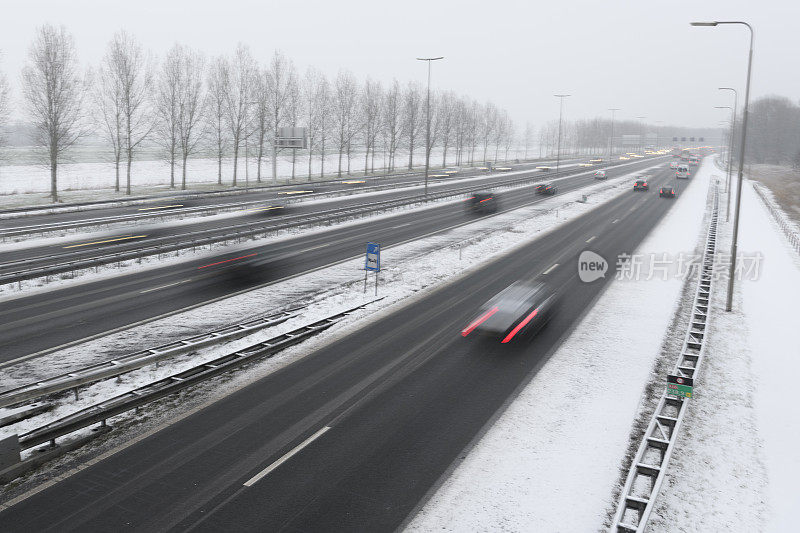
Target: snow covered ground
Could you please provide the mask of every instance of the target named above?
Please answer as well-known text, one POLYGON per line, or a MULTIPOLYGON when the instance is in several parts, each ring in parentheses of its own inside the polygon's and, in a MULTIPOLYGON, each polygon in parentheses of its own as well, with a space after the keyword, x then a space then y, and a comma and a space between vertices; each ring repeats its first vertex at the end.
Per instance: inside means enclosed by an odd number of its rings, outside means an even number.
MULTIPOLYGON (((800 364, 800 344, 797 339, 798 315, 796 310, 800 295, 800 262, 748 180, 743 187, 739 239, 739 254, 762 254, 763 258, 758 276, 735 283, 733 312, 725 313, 726 284, 724 279, 711 302, 715 313, 707 343, 704 369, 683 425, 685 433, 677 444, 662 495, 653 517, 653 531, 757 531, 780 532, 797 531, 797 513, 800 508, 800 491, 794 483, 800 475, 800 457, 796 450, 800 431, 800 418, 795 401, 800 364)), ((732 235, 732 219, 730 224, 720 225, 719 250, 729 252, 732 235)))
MULTIPOLYGON (((54 410, 0 430, 0 437, 25 432, 76 410, 227 353, 232 348, 262 341, 302 325, 373 299, 370 292, 363 294, 363 257, 351 260, 260 289, 248 292, 174 316, 139 326, 5 368, 0 375, 0 391, 6 389, 145 348, 162 344, 214 329, 222 324, 238 322, 280 309, 308 303, 310 307, 297 318, 226 346, 217 347, 127 374, 120 380, 111 380, 89 387, 76 402, 70 395, 60 399, 54 410), (270 309, 264 309, 264 301, 271 301, 270 309)), ((312 351, 322 343, 363 326, 365 320, 392 309, 391 304, 410 297, 432 286, 443 283, 505 253, 519 243, 536 237, 569 219, 578 216, 619 195, 629 193, 631 181, 639 171, 576 191, 558 195, 531 206, 480 220, 449 231, 383 250, 380 295, 386 297, 380 304, 381 311, 377 313, 374 308, 354 314, 320 337, 288 350, 233 378, 233 386, 256 379, 312 351), (577 202, 585 194, 590 195, 587 203, 577 202)), ((212 395, 223 394, 228 387, 210 391, 212 395)), ((0 408, 0 417, 7 413, 0 408)))
MULTIPOLYGON (((411 531, 593 531, 601 529, 613 504, 612 495, 620 479, 620 466, 626 454, 632 422, 637 415, 655 363, 662 351, 662 341, 680 302, 684 281, 673 273, 664 280, 657 276, 649 280, 614 280, 572 333, 450 474, 406 528, 411 531), (614 385, 607 398, 598 398, 598 388, 614 385)), ((680 200, 635 252, 639 254, 693 254, 701 234, 709 182, 716 171, 709 157, 682 191, 680 200)))
MULTIPOLYGON (((108 154, 95 154, 87 148, 75 157, 78 161, 65 161, 59 167, 59 190, 69 191, 113 189, 115 181, 115 170, 108 154)), ((49 166, 27 162, 23 164, 0 164, 0 196, 30 193, 47 193, 50 189, 49 166)), ((155 158, 135 159, 132 166, 132 189, 138 193, 145 189, 169 187, 170 171, 167 161, 155 158)), ((188 185, 215 184, 218 179, 218 166, 216 158, 194 157, 187 161, 187 181, 188 185)), ((250 153, 246 166, 243 150, 238 161, 237 180, 243 187, 246 180, 252 185, 257 184, 258 169, 254 154, 250 153)), ((279 183, 287 182, 292 176, 292 153, 278 155, 277 172, 279 183)), ((296 181, 308 181, 308 155, 300 152, 296 159, 295 171, 296 181)), ((364 175, 364 153, 353 153, 349 175, 364 175)), ((325 176, 330 177, 337 173, 338 155, 327 153, 325 160, 325 176)), ((222 183, 229 186, 232 182, 233 158, 223 158, 222 183)), ((272 174, 271 161, 267 157, 261 161, 261 184, 271 184, 272 174)), ((8 161, 32 159, 31 148, 18 148, 19 154, 9 154, 8 161)), ((313 156, 311 168, 311 179, 320 180, 321 157, 313 156)), ((408 154, 399 152, 396 159, 396 172, 403 172, 408 161, 408 154)), ((431 154, 431 168, 441 168, 442 159, 441 150, 433 150, 431 154)), ((421 150, 414 157, 415 170, 419 171, 421 163, 424 167, 424 155, 421 150)), ((386 162, 379 154, 375 159, 376 172, 385 167, 386 162)), ((126 168, 123 161, 120 173, 120 186, 125 188, 126 168)), ((181 166, 177 165, 175 171, 176 185, 181 186, 181 166)), ((512 161, 520 156, 510 150, 509 157, 512 161)), ((343 176, 347 176, 345 159, 343 163, 343 176)), ((495 153, 491 151, 489 159, 493 161, 495 153)), ((534 152, 529 152, 530 157, 534 157, 534 152)))

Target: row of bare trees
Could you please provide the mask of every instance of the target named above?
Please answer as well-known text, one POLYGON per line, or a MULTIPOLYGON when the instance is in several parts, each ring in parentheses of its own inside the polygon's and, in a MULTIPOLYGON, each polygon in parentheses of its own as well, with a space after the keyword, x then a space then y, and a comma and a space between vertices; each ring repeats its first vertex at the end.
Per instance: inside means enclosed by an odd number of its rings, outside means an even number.
MULTIPOLYGON (((333 80, 313 67, 300 76, 291 60, 277 51, 265 66, 255 59, 247 46, 240 44, 232 55, 207 58, 199 52, 176 43, 159 62, 132 36, 122 31, 113 36, 98 67, 84 72, 78 64, 73 38, 63 27, 44 26, 38 29, 22 74, 22 90, 28 119, 36 130, 35 143, 45 149, 50 168, 52 199, 58 200, 58 166, 65 152, 87 134, 100 131, 113 156, 116 190, 130 194, 134 160, 143 147, 159 146, 170 169, 170 186, 187 188, 187 161, 198 153, 215 157, 218 184, 223 184, 223 166, 230 164, 234 187, 241 182, 240 158, 254 157, 257 181, 263 181, 265 162, 272 162, 272 178, 276 178, 275 140, 282 126, 305 126, 308 133, 307 175, 315 174, 314 159, 319 160, 319 176, 325 175, 326 154, 337 153, 336 174, 350 173, 357 153, 363 157, 363 172, 375 170, 377 157, 388 171, 399 167, 399 156, 407 157, 407 169, 421 163, 426 151, 440 150, 442 165, 505 157, 516 140, 515 126, 508 113, 490 103, 482 104, 448 91, 431 94, 430 145, 425 147, 426 113, 424 90, 418 82, 403 84, 396 80, 386 87, 372 79, 360 83, 351 72, 341 70, 333 80)), ((8 84, 0 77, 0 129, 3 124, 3 106, 8 107, 8 84)), ((296 175, 297 153, 291 152, 292 178, 296 175)))

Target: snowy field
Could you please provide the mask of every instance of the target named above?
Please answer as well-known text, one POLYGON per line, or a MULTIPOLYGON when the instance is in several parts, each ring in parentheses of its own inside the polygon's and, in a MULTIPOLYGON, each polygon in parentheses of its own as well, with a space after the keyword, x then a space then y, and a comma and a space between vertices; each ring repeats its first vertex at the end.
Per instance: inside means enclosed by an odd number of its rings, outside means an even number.
MULTIPOLYGON (((648 281, 613 280, 587 315, 459 464, 408 525, 408 531, 595 531, 601 529, 615 503, 612 496, 620 480, 620 467, 627 451, 632 422, 637 416, 654 364, 662 352, 662 341, 679 305, 684 281, 672 275, 665 280, 655 277, 648 281), (604 400, 596 395, 601 384, 615 384, 613 394, 604 400)), ((717 171, 708 157, 683 191, 680 199, 662 221, 637 249, 637 254, 694 254, 702 229, 710 180, 717 171)))
MULTIPOLYGON (((793 251, 748 181, 743 185, 738 252, 745 254, 761 253, 764 257, 758 278, 735 283, 733 312, 725 313, 726 286, 716 291, 712 303, 715 314, 707 340, 705 364, 697 391, 684 420, 684 434, 676 446, 662 495, 653 517, 653 531, 753 531, 786 532, 797 531, 800 492, 794 484, 800 475, 800 460, 796 448, 800 433, 800 419, 794 399, 797 393, 797 379, 800 374, 800 344, 797 339, 798 315, 796 310, 800 297, 800 259, 793 251)), ((719 250, 729 252, 732 235, 732 223, 720 225, 719 250)))
MULTIPOLYGON (((53 411, 0 430, 0 438, 15 433, 23 433, 76 410, 229 352, 232 348, 262 341, 302 325, 373 299, 371 293, 363 294, 363 259, 359 257, 264 288, 248 292, 174 316, 139 326, 3 369, 0 375, 0 390, 129 353, 214 329, 223 324, 238 322, 280 309, 305 304, 310 306, 300 317, 242 340, 127 374, 119 380, 110 380, 89 387, 76 402, 71 395, 65 395, 53 411), (270 309, 264 309, 263 301, 274 302, 270 309)), ((629 193, 631 181, 640 171, 547 199, 534 205, 474 222, 458 228, 383 250, 380 295, 386 297, 380 304, 380 311, 371 308, 353 315, 322 336, 292 348, 244 372, 216 380, 231 381, 228 386, 208 385, 208 393, 215 398, 310 353, 323 344, 363 326, 365 321, 395 310, 391 304, 408 300, 426 289, 447 282, 505 253, 519 243, 537 237, 569 219, 578 216, 619 195, 629 193), (585 194, 590 195, 587 203, 577 202, 585 194)), ((119 418, 134 421, 138 415, 130 413, 119 418)), ((8 413, 0 408, 0 417, 8 413)))
MULTIPOLYGON (((93 157, 83 152, 80 157, 81 161, 65 162, 59 166, 58 189, 68 191, 113 189, 115 181, 115 165, 105 157, 93 157)), ((14 159, 9 159, 5 165, 0 165, 0 196, 27 193, 47 193, 50 189, 50 171, 48 166, 36 164, 10 164, 14 159)), ((132 166, 132 189, 139 192, 142 188, 170 187, 170 166, 164 159, 135 159, 132 166)), ((195 157, 188 160, 187 169, 187 183, 191 185, 204 184, 215 184, 218 180, 218 164, 215 158, 195 157)), ((247 180, 252 185, 257 184, 258 164, 251 151, 246 164, 243 149, 238 160, 237 181, 243 187, 247 180)), ((277 176, 281 182, 285 182, 292 177, 292 156, 284 153, 278 155, 277 176)), ((295 180, 308 181, 308 154, 300 152, 295 160, 295 180)), ((364 175, 364 153, 354 153, 351 158, 350 175, 364 175)), ((328 153, 325 158, 324 172, 328 178, 338 171, 338 154, 328 153)), ((222 183, 228 186, 232 185, 233 169, 233 158, 224 158, 222 168, 222 183)), ((264 185, 272 182, 272 164, 269 158, 261 160, 261 180, 264 185)), ((318 156, 313 156, 311 163, 311 179, 319 180, 323 160, 318 156)), ((396 172, 403 172, 408 166, 408 153, 398 153, 395 160, 396 172)), ((431 168, 441 168, 443 160, 440 149, 431 152, 431 168)), ((415 169, 424 166, 424 151, 420 149, 414 158, 415 169)), ((387 161, 379 154, 375 155, 375 168, 378 172, 386 166, 387 161)), ((123 161, 120 172, 120 185, 124 190, 126 178, 126 165, 123 161)), ((175 170, 175 178, 178 188, 181 182, 181 167, 179 163, 175 170)), ((348 175, 346 156, 343 160, 343 175, 348 175)), ((450 151, 448 165, 454 164, 454 152, 450 151)), ((513 150, 508 153, 511 160, 519 157, 513 150)), ((494 162, 494 150, 486 156, 494 162)), ((501 161, 505 154, 501 151, 499 155, 501 161)))

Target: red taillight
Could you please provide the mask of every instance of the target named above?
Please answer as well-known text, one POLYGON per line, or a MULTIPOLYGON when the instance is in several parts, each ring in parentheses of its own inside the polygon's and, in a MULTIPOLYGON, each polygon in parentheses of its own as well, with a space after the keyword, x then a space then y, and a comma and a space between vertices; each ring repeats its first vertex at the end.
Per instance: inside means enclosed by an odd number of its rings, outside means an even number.
POLYGON ((474 330, 478 326, 489 318, 500 309, 496 306, 491 309, 476 319, 465 328, 462 330, 461 335, 466 336, 474 330))
POLYGON ((538 312, 538 308, 537 308, 518 324, 500 343, 507 343, 526 325, 535 317, 538 312))
POLYGON ((489 197, 491 198, 483 199, 485 200, 480 200, 479 203, 482 203, 486 201, 492 200, 494 198, 489 197))

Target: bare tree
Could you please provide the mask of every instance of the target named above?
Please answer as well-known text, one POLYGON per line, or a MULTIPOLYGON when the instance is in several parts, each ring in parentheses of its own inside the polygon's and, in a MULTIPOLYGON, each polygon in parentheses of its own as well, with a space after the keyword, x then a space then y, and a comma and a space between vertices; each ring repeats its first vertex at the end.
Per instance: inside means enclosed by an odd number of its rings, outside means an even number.
POLYGON ((212 61, 208 70, 206 84, 205 120, 206 126, 205 130, 213 148, 213 153, 217 160, 218 172, 218 184, 222 185, 222 162, 227 148, 226 119, 226 96, 229 90, 230 76, 229 65, 225 57, 217 57, 212 61))
POLYGON ((275 143, 278 136, 279 128, 290 122, 290 102, 297 90, 297 74, 293 62, 281 53, 276 51, 273 56, 266 74, 266 80, 268 100, 268 115, 270 123, 272 136, 270 140, 273 146, 273 169, 272 176, 275 183, 277 179, 277 149, 275 143))
POLYGON ((483 149, 483 162, 487 161, 487 150, 497 126, 497 108, 490 102, 489 102, 483 106, 479 118, 478 123, 480 131, 479 134, 483 149))
POLYGON ((472 101, 468 107, 466 125, 467 123, 467 143, 470 149, 469 162, 470 164, 474 163, 474 156, 479 137, 479 131, 482 106, 476 101, 472 101))
POLYGON ((175 188, 175 169, 179 152, 180 97, 179 93, 181 78, 181 64, 184 51, 180 45, 175 44, 168 52, 160 70, 156 82, 156 101, 155 105, 158 119, 154 130, 156 141, 163 148, 165 158, 170 168, 170 187, 175 188))
POLYGON ((178 90, 179 111, 177 124, 179 146, 182 162, 182 190, 187 189, 187 161, 190 155, 196 153, 202 139, 201 123, 202 119, 202 107, 205 97, 203 89, 204 59, 198 52, 181 47, 178 61, 179 67, 178 90))
POLYGON ((114 35, 103 61, 101 79, 105 78, 106 82, 114 92, 115 105, 121 113, 122 131, 122 148, 126 156, 126 194, 131 194, 131 170, 134 151, 150 134, 154 127, 154 123, 150 98, 153 86, 153 76, 152 67, 137 41, 122 30, 114 35))
POLYGON ((408 143, 409 153, 408 169, 411 170, 413 166, 413 159, 414 151, 419 143, 419 137, 425 127, 425 122, 424 111, 422 108, 422 91, 420 85, 410 81, 403 96, 404 112, 404 131, 408 143))
POLYGON ((535 130, 533 126, 529 121, 526 124, 524 136, 524 159, 527 160, 530 147, 532 143, 535 136, 535 130))
POLYGON ((252 95, 252 87, 256 68, 248 47, 239 43, 230 65, 230 81, 225 101, 225 116, 233 150, 233 186, 237 185, 238 158, 241 144, 248 132, 248 124, 250 108, 250 99, 252 95))
POLYGON ((440 121, 439 126, 439 131, 443 153, 442 158, 442 167, 447 166, 447 159, 448 149, 452 144, 456 132, 457 114, 457 97, 453 92, 449 91, 442 94, 438 101, 438 116, 440 121))
MULTIPOLYGON (((440 93, 435 93, 431 95, 430 106, 430 135, 428 136, 427 155, 430 155, 440 139, 442 127, 442 107, 440 102, 442 97, 440 93)), ((425 120, 428 120, 427 116, 425 120)))
POLYGON ((57 29, 50 25, 39 27, 29 51, 29 62, 22 70, 23 92, 27 110, 35 130, 35 143, 47 148, 51 179, 51 195, 53 202, 58 202, 58 189, 57 185, 58 165, 65 152, 77 142, 86 132, 81 122, 85 87, 79 73, 73 39, 63 27, 57 29))
POLYGON ((320 151, 321 165, 320 177, 324 172, 325 152, 325 142, 329 125, 330 93, 329 84, 323 73, 313 68, 308 68, 302 86, 302 96, 304 100, 305 119, 308 130, 308 178, 311 179, 312 171, 312 160, 314 151, 319 147, 320 151))
POLYGON ((348 71, 340 71, 334 83, 333 98, 333 123, 337 133, 337 140, 339 155, 337 176, 342 177, 342 159, 346 150, 348 155, 348 167, 350 144, 358 129, 357 109, 358 97, 358 85, 353 74, 348 71))
POLYGON ((370 155, 372 155, 372 166, 374 171, 374 158, 376 143, 380 126, 380 119, 381 103, 383 95, 383 91, 380 83, 367 79, 361 92, 360 104, 362 124, 360 128, 364 142, 365 152, 364 173, 367 174, 369 169, 370 155))
POLYGON ((266 69, 258 68, 255 73, 255 77, 253 81, 251 95, 252 103, 251 131, 250 135, 255 139, 256 149, 257 173, 257 181, 261 182, 262 175, 261 172, 264 155, 265 146, 271 134, 270 95, 268 81, 267 79, 269 75, 266 69))
POLYGON ((403 107, 403 101, 399 82, 395 79, 390 88, 384 95, 382 99, 381 121, 380 122, 384 147, 388 155, 388 161, 387 170, 392 171, 395 167, 395 158, 398 147, 404 135, 403 127, 404 123, 402 115, 403 107))
POLYGON ((115 191, 120 192, 120 170, 124 140, 123 128, 122 91, 117 78, 108 70, 104 59, 97 73, 92 92, 94 103, 94 121, 100 126, 112 149, 115 168, 115 191))
MULTIPOLYGON (((297 127, 299 118, 304 111, 304 102, 301 96, 299 80, 296 75, 292 77, 292 81, 289 87, 289 96, 286 108, 287 119, 290 126, 297 127)), ((297 149, 292 149, 292 164, 291 179, 294 180, 296 175, 296 165, 297 149)))
POLYGON ((10 97, 11 95, 9 87, 5 74, 0 70, 0 148, 2 148, 5 142, 5 131, 9 121, 10 115, 10 97))

